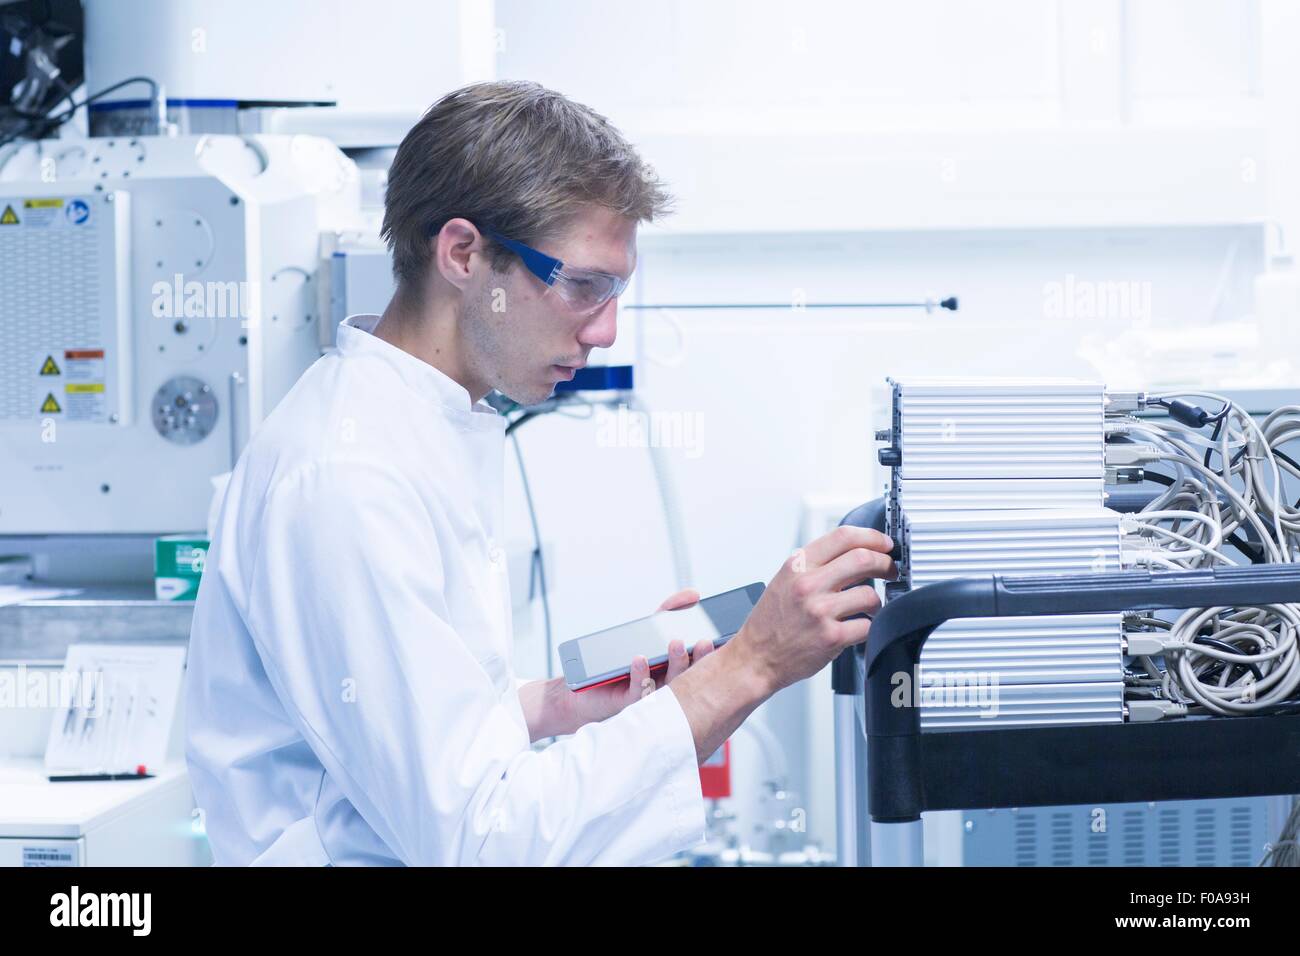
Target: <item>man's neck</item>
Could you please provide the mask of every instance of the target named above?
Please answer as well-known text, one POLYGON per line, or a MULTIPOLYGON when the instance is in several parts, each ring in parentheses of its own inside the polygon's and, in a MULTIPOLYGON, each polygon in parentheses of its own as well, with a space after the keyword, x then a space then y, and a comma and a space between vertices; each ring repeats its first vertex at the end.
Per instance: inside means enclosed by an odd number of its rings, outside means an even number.
POLYGON ((471 403, 476 403, 491 390, 478 384, 464 364, 464 345, 458 333, 459 325, 455 311, 450 303, 434 301, 422 306, 412 305, 400 291, 390 300, 373 332, 375 336, 429 364, 469 391, 471 403))

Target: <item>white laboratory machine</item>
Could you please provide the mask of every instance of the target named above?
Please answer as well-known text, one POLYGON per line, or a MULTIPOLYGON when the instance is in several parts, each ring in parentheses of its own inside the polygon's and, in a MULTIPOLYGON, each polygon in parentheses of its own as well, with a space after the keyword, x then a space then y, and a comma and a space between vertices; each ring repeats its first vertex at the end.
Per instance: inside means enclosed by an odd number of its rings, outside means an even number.
POLYGON ((0 535, 160 533, 204 528, 212 477, 230 470, 250 433, 321 351, 321 234, 353 223, 360 204, 355 166, 329 142, 311 137, 200 135, 45 140, 0 150, 0 273, 10 278, 0 288, 0 535))

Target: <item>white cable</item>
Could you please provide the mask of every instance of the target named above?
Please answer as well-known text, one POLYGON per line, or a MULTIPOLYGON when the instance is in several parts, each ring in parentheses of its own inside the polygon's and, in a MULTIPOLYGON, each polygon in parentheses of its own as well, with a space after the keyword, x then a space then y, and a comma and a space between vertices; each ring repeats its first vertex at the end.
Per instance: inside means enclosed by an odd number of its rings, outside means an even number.
MULTIPOLYGON (((1219 394, 1199 391, 1179 391, 1170 395, 1214 400, 1223 406, 1213 440, 1180 422, 1132 418, 1113 424, 1108 435, 1125 435, 1140 445, 1107 445, 1107 463, 1144 464, 1158 461, 1171 466, 1172 483, 1140 512, 1125 518, 1121 527, 1145 546, 1124 550, 1126 562, 1182 570, 1217 563, 1233 563, 1221 550, 1222 543, 1247 527, 1252 528, 1267 561, 1284 563, 1300 559, 1300 502, 1293 506, 1282 498, 1284 472, 1300 479, 1300 468, 1274 453, 1287 442, 1300 442, 1300 405, 1281 406, 1260 422, 1219 394), (1219 455, 1216 468, 1206 465, 1213 454, 1219 455)), ((1179 702, 1219 715, 1260 714, 1296 697, 1300 684, 1300 605, 1266 605, 1257 607, 1191 609, 1183 613, 1166 634, 1136 633, 1129 637, 1133 650, 1149 656, 1162 649, 1167 664, 1163 673, 1151 663, 1152 678, 1127 681, 1139 700, 1137 719, 1180 715, 1179 702), (1144 695, 1158 693, 1155 707, 1144 695)))
MULTIPOLYGON (((1204 397, 1218 402, 1226 409, 1252 430, 1258 441, 1264 455, 1270 464, 1273 481, 1273 498, 1275 502, 1281 500, 1281 474, 1271 448, 1260 426, 1253 417, 1241 410, 1228 399, 1215 393, 1196 391, 1170 392, 1177 397, 1204 397)), ((1282 549, 1282 561, 1291 562, 1290 550, 1286 545, 1286 537, 1282 530, 1277 510, 1273 507, 1272 514, 1277 540, 1282 549)), ((1249 446, 1242 461, 1249 461, 1251 457, 1251 450, 1249 446)), ((1249 468, 1243 470, 1243 475, 1254 477, 1249 468)), ((1225 468, 1229 467, 1225 458, 1225 468)))
MULTIPOLYGON (((1211 546, 1204 545, 1178 533, 1153 525, 1138 523, 1135 527, 1152 532, 1179 542, 1188 545, 1194 552, 1218 559, 1222 564, 1233 565, 1232 560, 1211 546)), ((1165 551, 1170 555, 1188 555, 1192 552, 1182 551, 1165 551)))
POLYGON ((1223 715, 1258 713, 1270 709, 1290 697, 1300 685, 1300 654, 1297 649, 1297 634, 1300 630, 1300 613, 1294 605, 1262 605, 1236 608, 1219 607, 1187 610, 1173 625, 1166 644, 1166 660, 1170 660, 1179 685, 1195 702, 1211 712, 1223 715), (1206 684, 1201 675, 1216 662, 1252 666, 1262 674, 1257 679, 1249 669, 1229 685, 1225 679, 1231 668, 1226 668, 1219 684, 1206 684), (1246 641, 1260 645, 1260 650, 1250 654, 1235 643, 1238 654, 1196 642, 1198 635, 1208 626, 1212 638, 1228 643, 1246 641))

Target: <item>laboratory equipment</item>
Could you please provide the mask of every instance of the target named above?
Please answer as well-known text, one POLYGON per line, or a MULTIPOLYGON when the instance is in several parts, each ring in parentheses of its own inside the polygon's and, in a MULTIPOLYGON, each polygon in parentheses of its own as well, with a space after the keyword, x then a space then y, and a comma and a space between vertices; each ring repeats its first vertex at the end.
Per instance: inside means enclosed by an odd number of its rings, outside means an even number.
MULTIPOLYGON (((1295 603, 1300 594, 1300 576, 1288 565, 1298 546, 1281 475, 1300 477, 1300 467, 1280 448, 1294 438, 1299 407, 1278 407, 1258 422, 1238 404, 1214 393, 1119 393, 1098 385, 1027 380, 894 382, 894 415, 880 460, 891 468, 888 498, 852 513, 845 522, 888 530, 899 544, 900 579, 874 623, 868 649, 848 651, 835 665, 838 815, 841 861, 921 862, 921 811, 963 809, 968 834, 979 824, 972 810, 1076 803, 1142 801, 1286 794, 1297 790, 1296 774, 1284 767, 1236 774, 1237 720, 1286 749, 1296 707, 1295 603), (1071 535, 1103 521, 1106 534, 1069 560, 1071 535), (920 691, 899 701, 899 677, 915 680, 920 691), (862 791, 869 792, 871 827, 862 813, 862 791), (1103 477, 1105 509, 1092 500, 1103 477)), ((1238 841, 1267 807, 1259 799, 1232 804, 1238 841)), ((1273 825, 1279 816, 1275 800, 1267 808, 1273 825)), ((1049 811, 1071 820, 1068 806, 1049 811)))
POLYGON ((331 143, 307 137, 211 136, 44 140, 0 149, 0 227, 0 271, 15 278, 0 288, 0 358, 7 372, 0 380, 0 481, 12 506, 0 508, 0 535, 164 533, 203 529, 211 490, 209 478, 231 469, 250 433, 321 351, 320 235, 351 221, 359 205, 355 168, 331 143))

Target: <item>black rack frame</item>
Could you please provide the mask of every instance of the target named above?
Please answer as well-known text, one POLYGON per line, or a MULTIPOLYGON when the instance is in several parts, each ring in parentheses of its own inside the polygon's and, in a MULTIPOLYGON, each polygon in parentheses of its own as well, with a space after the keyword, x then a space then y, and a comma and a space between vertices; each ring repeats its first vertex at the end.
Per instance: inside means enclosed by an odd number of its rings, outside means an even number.
MULTIPOLYGON (((891 705, 894 674, 915 675, 925 641, 939 624, 954 618, 1071 614, 1300 602, 1300 564, 1185 570, 1039 576, 986 576, 947 580, 896 596, 875 615, 867 645, 847 649, 833 665, 832 684, 838 699, 851 698, 866 745, 863 755, 860 740, 837 749, 837 796, 854 795, 855 807, 840 807, 841 853, 855 863, 868 848, 861 793, 862 767, 843 765, 855 753, 866 762, 866 807, 874 839, 892 850, 898 843, 878 828, 891 825, 915 826, 914 846, 902 854, 902 862, 919 863, 919 819, 923 811, 1300 794, 1300 714, 1241 717, 1194 717, 1154 722, 921 733, 919 707, 891 705)), ((852 512, 841 523, 884 530, 885 503, 879 499, 852 512)))

